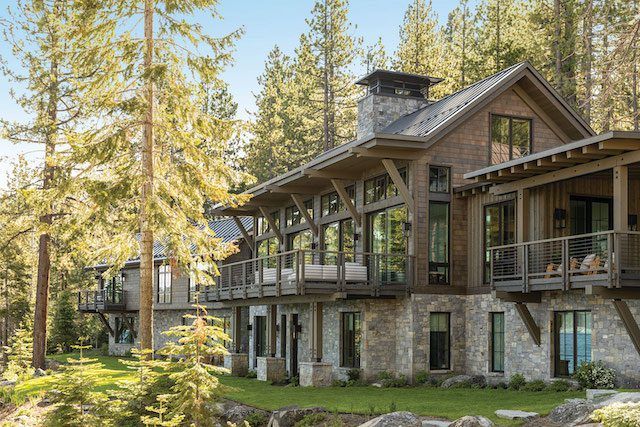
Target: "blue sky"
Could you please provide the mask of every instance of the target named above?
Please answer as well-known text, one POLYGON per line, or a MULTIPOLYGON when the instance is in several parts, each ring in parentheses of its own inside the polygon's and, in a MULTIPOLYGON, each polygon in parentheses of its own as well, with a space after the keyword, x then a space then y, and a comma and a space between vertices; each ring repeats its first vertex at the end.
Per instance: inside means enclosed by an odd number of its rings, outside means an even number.
MULTIPOLYGON (((254 109, 254 93, 258 91, 257 78, 262 73, 265 57, 276 43, 285 53, 292 53, 297 44, 299 35, 306 30, 305 18, 309 16, 313 4, 313 0, 221 0, 219 9, 224 21, 211 21, 210 34, 223 34, 244 26, 245 34, 236 44, 235 63, 224 74, 225 80, 229 83, 231 91, 239 105, 240 117, 246 119, 254 109)), ((363 38, 366 45, 373 42, 381 36, 389 55, 398 43, 398 31, 407 5, 412 0, 350 0, 350 18, 355 27, 354 34, 363 38)), ((39 156, 37 148, 24 145, 14 145, 0 139, 0 188, 6 184, 5 177, 12 159, 22 152, 27 153, 30 158, 37 160, 39 156)), ((0 117, 10 120, 19 120, 26 118, 8 94, 12 84, 0 75, 0 117)), ((433 0, 433 7, 442 22, 446 19, 447 14, 456 6, 457 2, 444 0, 433 0)), ((14 0, 0 0, 0 19, 7 17, 7 7, 13 4, 14 0)), ((5 43, 1 43, 0 54, 12 64, 12 59, 5 43)), ((207 15, 197 16, 196 20, 206 26, 209 20, 207 15)))

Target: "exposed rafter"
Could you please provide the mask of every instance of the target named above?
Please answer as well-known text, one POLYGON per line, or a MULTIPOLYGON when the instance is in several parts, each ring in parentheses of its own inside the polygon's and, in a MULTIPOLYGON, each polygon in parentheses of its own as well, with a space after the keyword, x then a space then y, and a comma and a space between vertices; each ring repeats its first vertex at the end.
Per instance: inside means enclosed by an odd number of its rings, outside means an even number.
POLYGON ((300 186, 287 186, 269 185, 264 188, 272 193, 291 194, 301 194, 312 195, 318 193, 318 187, 300 186))
POLYGON ((298 209, 305 219, 307 223, 310 227, 314 235, 318 238, 318 227, 311 216, 307 211, 304 205, 304 202, 301 197, 297 194, 291 194, 291 197, 298 209))
POLYGON ((362 174, 356 173, 332 171, 324 171, 313 169, 304 169, 302 172, 303 175, 310 177, 327 179, 331 179, 354 180, 352 181, 358 180, 362 178, 362 174))
POLYGON ((356 225, 359 227, 361 226, 361 221, 360 216, 356 208, 350 198, 348 194, 342 181, 335 179, 331 179, 331 182, 339 196, 349 212, 356 225))
POLYGON ((243 236, 245 240, 253 252, 253 249, 254 243, 252 238, 240 220, 237 216, 233 216, 233 220, 243 236))
POLYGON ((283 236, 277 225, 274 220, 270 214, 264 207, 260 206, 259 209, 263 216, 267 221, 268 222, 271 229, 274 233, 282 245, 284 242, 283 236))
POLYGON ((386 158, 390 159, 405 160, 414 160, 416 157, 415 152, 404 150, 400 150, 388 148, 380 149, 370 149, 359 147, 354 147, 349 150, 352 153, 357 155, 357 157, 365 157, 382 159, 386 158))
POLYGON ((381 161, 387 171, 397 189, 404 201, 410 213, 414 213, 414 201, 412 196, 410 192, 400 174, 393 160, 389 159, 382 159, 381 161))

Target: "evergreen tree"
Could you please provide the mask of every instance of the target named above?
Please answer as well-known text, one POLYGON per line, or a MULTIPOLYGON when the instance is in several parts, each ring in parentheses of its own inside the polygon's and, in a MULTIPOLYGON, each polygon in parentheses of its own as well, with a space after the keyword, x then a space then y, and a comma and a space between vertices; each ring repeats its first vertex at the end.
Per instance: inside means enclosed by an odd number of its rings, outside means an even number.
POLYGON ((364 69, 365 74, 369 74, 377 69, 388 69, 389 65, 389 59, 386 53, 386 51, 381 38, 379 37, 374 44, 366 46, 361 62, 364 69))
POLYGON ((179 415, 167 416, 169 411, 168 403, 170 400, 171 396, 167 395, 161 395, 157 397, 158 405, 156 406, 149 406, 145 409, 158 415, 154 416, 143 416, 142 420, 145 426, 162 427, 176 427, 181 425, 184 419, 184 415, 179 415))
POLYGON ((16 329, 10 341, 10 346, 3 349, 8 360, 6 368, 3 373, 3 379, 11 381, 21 381, 31 378, 34 371, 31 366, 32 362, 32 353, 33 343, 31 334, 33 332, 25 325, 21 328, 16 329))
POLYGON ((75 302, 72 298, 71 293, 65 290, 60 292, 55 306, 55 310, 52 317, 50 347, 53 350, 68 353, 73 345, 79 341, 79 330, 77 326, 76 317, 77 312, 75 302))
POLYGON ((432 0, 413 0, 407 8, 400 30, 400 41, 395 56, 395 70, 411 73, 425 75, 433 75, 442 59, 442 43, 441 36, 438 26, 438 18, 432 7, 432 0))

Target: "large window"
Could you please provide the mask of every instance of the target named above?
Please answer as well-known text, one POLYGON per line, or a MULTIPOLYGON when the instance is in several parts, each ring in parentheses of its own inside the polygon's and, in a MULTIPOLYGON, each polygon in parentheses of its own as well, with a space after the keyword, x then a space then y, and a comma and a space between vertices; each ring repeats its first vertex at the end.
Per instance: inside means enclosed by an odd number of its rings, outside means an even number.
MULTIPOLYGON (((367 204, 393 197, 398 195, 398 191, 393 182, 388 174, 385 174, 366 180, 364 184, 365 196, 364 202, 367 204)), ((406 169, 402 169, 398 170, 404 182, 406 183, 406 169)))
POLYGON ((324 254, 324 264, 334 264, 337 260, 337 252, 346 252, 345 257, 345 261, 353 261, 353 252, 355 251, 354 238, 354 234, 353 219, 348 219, 346 220, 333 222, 323 226, 323 231, 322 235, 323 239, 323 249, 328 252, 324 254))
MULTIPOLYGON (((346 207, 339 196, 337 192, 334 192, 323 195, 321 198, 321 215, 325 216, 337 213, 342 211, 346 209, 346 207)), ((351 186, 344 187, 353 205, 355 205, 355 189, 354 185, 349 185, 351 186)))
POLYGON ((362 336, 361 329, 361 314, 358 312, 343 312, 341 315, 341 367, 360 368, 360 357, 362 336))
MULTIPOLYGON (((257 219, 258 236, 272 231, 268 221, 264 217, 260 216, 257 219)), ((279 211, 275 211, 270 213, 271 217, 275 224, 279 229, 280 223, 279 211)))
MULTIPOLYGON (((485 283, 489 283, 490 277, 491 254, 488 248, 496 246, 511 244, 515 242, 515 201, 511 200, 486 206, 484 207, 485 228, 484 238, 485 252, 485 262, 484 275, 485 283)), ((498 262, 501 260, 493 260, 498 262)))
POLYGON ((430 314, 429 326, 430 328, 430 370, 446 370, 450 369, 450 313, 435 312, 430 314))
POLYGON ((122 303, 123 299, 123 290, 122 273, 118 272, 115 276, 111 278, 107 281, 103 282, 105 287, 105 294, 106 302, 116 304, 122 303))
MULTIPOLYGON (((285 219, 286 227, 290 227, 294 225, 301 224, 306 222, 305 218, 300 211, 296 205, 286 208, 285 213, 285 219)), ((313 201, 314 200, 310 199, 304 202, 305 209, 307 210, 308 215, 312 218, 314 217, 313 210, 313 201)))
POLYGON ((368 232, 369 252, 376 254, 394 254, 392 255, 378 257, 377 267, 378 271, 376 272, 383 282, 387 282, 406 283, 407 263, 407 258, 402 254, 405 254, 407 245, 404 230, 404 225, 407 220, 407 209, 403 206, 398 206, 371 213, 368 218, 369 234, 368 232))
MULTIPOLYGON (((254 316, 254 339, 255 345, 254 345, 256 357, 265 357, 267 354, 267 339, 266 335, 267 327, 266 316, 254 316)), ((257 367, 257 360, 255 365, 257 367)))
POLYGON ((135 338, 135 318, 131 317, 126 317, 117 316, 115 319, 115 343, 120 344, 134 344, 135 338))
POLYGON ((278 241, 276 237, 272 237, 267 239, 262 240, 257 243, 257 254, 259 258, 269 257, 265 263, 265 267, 275 267, 277 262, 275 257, 271 256, 278 254, 279 245, 278 241))
POLYGON ((163 264, 158 267, 157 278, 157 303, 171 303, 172 286, 171 267, 167 264, 163 264))
POLYGON ((491 323, 491 338, 490 342, 491 346, 490 350, 491 354, 491 372, 504 372, 505 337, 504 312, 494 312, 490 313, 491 323))
POLYGON ((574 374, 576 368, 582 363, 591 361, 591 313, 588 311, 565 311, 563 312, 555 312, 554 319, 555 368, 554 372, 556 376, 569 376, 574 374))
POLYGON ((491 145, 490 164, 496 164, 525 156, 531 154, 532 136, 532 122, 530 119, 496 115, 491 115, 491 145))
POLYGON ((449 284, 449 208, 450 204, 446 202, 429 201, 429 284, 449 284))
POLYGON ((612 199, 591 197, 570 196, 570 220, 571 234, 574 235, 599 232, 613 229, 613 208, 612 199))
POLYGON ((307 229, 294 234, 289 234, 287 246, 288 250, 305 250, 304 254, 305 262, 309 264, 313 262, 313 254, 311 251, 313 248, 313 235, 311 230, 307 229))
POLYGON ((432 166, 429 169, 429 191, 432 193, 449 193, 450 189, 450 178, 449 173, 450 169, 448 167, 432 166))

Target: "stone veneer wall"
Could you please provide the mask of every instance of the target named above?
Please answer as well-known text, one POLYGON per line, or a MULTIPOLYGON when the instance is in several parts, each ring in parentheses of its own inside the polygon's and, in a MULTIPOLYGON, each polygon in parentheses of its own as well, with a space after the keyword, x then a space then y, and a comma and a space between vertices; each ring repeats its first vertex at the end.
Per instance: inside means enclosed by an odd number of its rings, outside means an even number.
POLYGON ((381 94, 369 94, 358 100, 357 138, 361 138, 370 134, 381 130, 402 116, 413 112, 427 105, 428 101, 425 99, 411 98, 407 97, 381 94))

